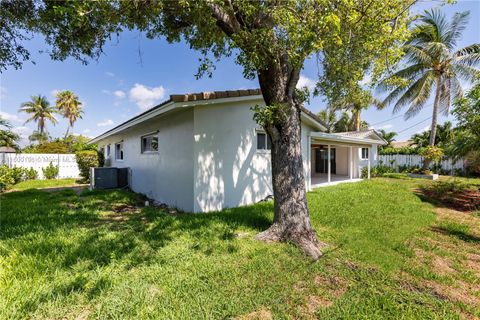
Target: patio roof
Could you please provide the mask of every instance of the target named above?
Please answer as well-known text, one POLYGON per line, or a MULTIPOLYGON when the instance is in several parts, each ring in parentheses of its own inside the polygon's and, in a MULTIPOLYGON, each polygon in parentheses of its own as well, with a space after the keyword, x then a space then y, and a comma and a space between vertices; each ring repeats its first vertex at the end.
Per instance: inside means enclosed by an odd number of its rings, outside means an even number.
POLYGON ((387 143, 382 137, 373 130, 366 131, 360 131, 346 132, 336 133, 314 132, 311 133, 311 138, 318 140, 348 144, 359 144, 357 145, 373 144, 386 145, 387 143))

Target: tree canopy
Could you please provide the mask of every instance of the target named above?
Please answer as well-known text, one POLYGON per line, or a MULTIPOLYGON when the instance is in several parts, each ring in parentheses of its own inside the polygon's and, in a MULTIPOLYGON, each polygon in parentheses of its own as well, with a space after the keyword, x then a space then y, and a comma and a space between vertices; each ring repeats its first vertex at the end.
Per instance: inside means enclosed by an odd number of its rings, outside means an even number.
POLYGON ((232 1, 86 1, 39 1, 27 0, 19 1, 7 0, 1 2, 0 7, 4 21, 0 28, 3 39, 0 70, 10 66, 20 67, 23 61, 30 58, 24 43, 29 33, 42 33, 51 48, 50 54, 53 59, 63 60, 70 56, 87 63, 90 58, 96 59, 101 56, 106 43, 124 30, 137 30, 145 33, 148 38, 164 37, 170 42, 186 41, 203 55, 197 75, 211 74, 214 68, 214 62, 224 56, 234 56, 237 63, 243 67, 245 77, 252 78, 258 75, 257 71, 267 68, 271 60, 287 57, 291 69, 300 70, 306 58, 315 55, 322 67, 317 89, 328 97, 337 99, 353 92, 369 67, 380 71, 400 57, 401 52, 396 45, 406 39, 411 0, 358 1, 338 0, 232 1))

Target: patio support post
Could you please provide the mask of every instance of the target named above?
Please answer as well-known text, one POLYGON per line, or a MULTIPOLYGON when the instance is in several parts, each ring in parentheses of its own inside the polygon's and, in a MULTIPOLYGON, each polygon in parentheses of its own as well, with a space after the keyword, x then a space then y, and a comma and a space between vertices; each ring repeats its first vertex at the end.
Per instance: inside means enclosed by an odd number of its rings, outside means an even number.
POLYGON ((312 190, 311 186, 312 172, 311 151, 311 137, 309 133, 307 136, 307 154, 308 160, 307 158, 308 168, 308 176, 306 177, 307 181, 307 191, 311 191, 312 190))
POLYGON ((328 167, 328 184, 332 183, 331 182, 331 145, 328 145, 327 157, 328 167))
POLYGON ((349 179, 352 180, 353 178, 353 148, 351 145, 349 148, 349 159, 350 157, 349 166, 349 179))
POLYGON ((371 177, 371 149, 372 148, 368 147, 368 179, 372 178, 371 177))

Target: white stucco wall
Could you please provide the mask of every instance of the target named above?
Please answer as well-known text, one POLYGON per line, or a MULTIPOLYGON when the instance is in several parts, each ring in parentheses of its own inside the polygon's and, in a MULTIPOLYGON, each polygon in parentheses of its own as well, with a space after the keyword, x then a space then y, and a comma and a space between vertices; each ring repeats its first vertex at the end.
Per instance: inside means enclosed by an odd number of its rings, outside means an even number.
POLYGON ((193 163, 194 169, 194 194, 193 199, 195 212, 204 212, 220 210, 226 208, 249 204, 259 201, 272 194, 271 181, 271 173, 270 154, 267 150, 256 151, 256 130, 260 128, 252 119, 253 114, 250 108, 256 104, 262 104, 263 100, 258 101, 237 102, 226 104, 199 106, 194 108, 194 159, 193 163))
MULTIPOLYGON (((194 153, 194 212, 201 212, 213 211, 255 203, 273 194, 271 175, 271 155, 269 150, 257 150, 256 132, 262 130, 253 119, 252 106, 264 104, 262 99, 257 101, 237 102, 194 107, 194 138, 195 142, 194 153)), ((310 131, 308 126, 302 124, 302 147, 303 159, 306 177, 310 175, 310 162, 308 156, 308 141, 307 137, 310 131)))
POLYGON ((193 109, 187 109, 146 121, 121 133, 101 141, 98 146, 103 147, 107 144, 111 144, 111 167, 131 167, 131 187, 133 191, 144 194, 148 197, 189 212, 193 211, 193 151, 194 147, 193 132, 193 109), (158 130, 158 153, 146 154, 141 154, 141 136, 151 133, 158 130), (123 141, 124 145, 124 161, 115 160, 115 143, 123 141))
MULTIPOLYGON (((357 158, 355 167, 356 171, 355 174, 357 177, 361 177, 361 171, 363 167, 367 167, 368 165, 368 160, 362 160, 361 157, 361 147, 358 147, 356 151, 357 158)), ((371 162, 371 167, 375 166, 377 164, 378 156, 378 146, 377 144, 373 144, 370 149, 370 153, 369 155, 371 162)))

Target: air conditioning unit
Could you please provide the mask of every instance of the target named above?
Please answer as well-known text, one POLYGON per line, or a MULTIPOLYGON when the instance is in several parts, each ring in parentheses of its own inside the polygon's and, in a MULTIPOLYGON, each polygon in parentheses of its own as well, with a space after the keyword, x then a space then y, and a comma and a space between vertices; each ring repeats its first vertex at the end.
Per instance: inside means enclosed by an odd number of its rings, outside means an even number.
POLYGON ((128 186, 129 176, 129 168, 103 167, 96 168, 91 168, 90 175, 90 189, 104 189, 123 188, 128 186))

